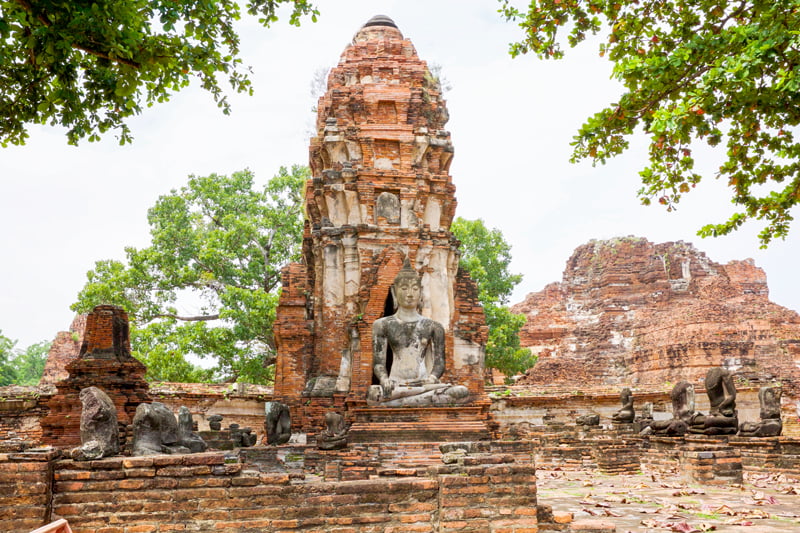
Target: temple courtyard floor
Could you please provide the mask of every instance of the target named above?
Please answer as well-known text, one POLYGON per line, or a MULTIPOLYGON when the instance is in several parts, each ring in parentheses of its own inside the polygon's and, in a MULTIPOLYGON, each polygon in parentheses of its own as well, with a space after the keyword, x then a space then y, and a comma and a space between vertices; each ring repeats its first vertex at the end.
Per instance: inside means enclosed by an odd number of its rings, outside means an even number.
POLYGON ((572 513, 576 522, 592 521, 614 524, 617 533, 703 532, 708 531, 722 532, 763 533, 800 531, 800 482, 787 479, 781 475, 746 475, 743 485, 704 486, 684 482, 675 477, 647 474, 625 475, 607 475, 583 471, 539 470, 537 472, 538 503, 552 506, 554 514, 572 513))

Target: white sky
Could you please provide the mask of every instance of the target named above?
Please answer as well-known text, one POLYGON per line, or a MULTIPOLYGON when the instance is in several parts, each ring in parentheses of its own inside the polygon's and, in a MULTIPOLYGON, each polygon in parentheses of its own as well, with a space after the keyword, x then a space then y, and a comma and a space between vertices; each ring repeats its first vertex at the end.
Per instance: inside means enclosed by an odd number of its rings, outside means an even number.
MULTIPOLYGON (((149 239, 146 211, 159 196, 183 185, 189 174, 227 173, 250 167, 264 182, 282 165, 307 164, 309 135, 313 122, 309 84, 316 69, 333 66, 357 29, 375 14, 388 14, 414 43, 422 60, 440 64, 453 89, 445 95, 451 119, 448 125, 456 151, 450 171, 457 188, 458 216, 483 219, 488 226, 500 229, 513 247, 513 271, 525 274, 511 302, 558 280, 573 249, 589 240, 636 234, 654 242, 691 241, 717 263, 751 257, 766 271, 773 301, 796 310, 800 309, 800 290, 794 276, 800 253, 800 227, 765 251, 759 250, 755 225, 723 239, 701 239, 694 234, 703 223, 723 221, 732 210, 725 187, 710 178, 685 198, 677 212, 669 213, 659 206, 641 207, 635 195, 647 148, 640 140, 627 154, 602 167, 569 164, 570 141, 584 119, 616 99, 620 88, 609 80, 610 64, 597 56, 596 47, 588 44, 568 52, 566 60, 542 62, 533 57, 509 58, 507 45, 519 35, 516 26, 501 19, 493 0, 317 0, 321 20, 295 28, 282 21, 267 31, 251 19, 242 22, 244 62, 254 68, 255 96, 232 96, 233 115, 224 116, 208 94, 196 88, 185 91, 130 122, 135 142, 121 148, 112 135, 98 143, 68 146, 62 129, 36 126, 26 146, 0 149, 0 250, 0 331, 24 347, 68 329, 74 314, 69 309, 97 259, 124 259, 124 246, 147 246, 149 239)), ((715 165, 710 156, 701 165, 710 177, 715 165)))

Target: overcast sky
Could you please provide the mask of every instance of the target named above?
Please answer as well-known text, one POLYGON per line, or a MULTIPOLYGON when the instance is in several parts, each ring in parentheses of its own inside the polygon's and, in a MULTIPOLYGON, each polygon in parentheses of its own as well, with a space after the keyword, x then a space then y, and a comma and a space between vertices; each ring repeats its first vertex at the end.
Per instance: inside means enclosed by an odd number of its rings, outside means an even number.
MULTIPOLYGON (((483 219, 488 226, 500 229, 513 247, 512 270, 525 275, 511 303, 561 278, 565 263, 575 248, 589 240, 636 234, 655 242, 690 241, 717 263, 752 257, 767 273, 772 300, 797 311, 800 307, 800 289, 795 278, 800 251, 800 228, 765 251, 759 249, 754 225, 732 236, 710 240, 697 237, 696 230, 705 223, 722 221, 733 211, 724 185, 708 178, 670 214, 659 206, 641 207, 635 195, 639 185, 637 173, 645 159, 646 145, 638 140, 627 154, 602 167, 569 164, 570 142, 583 119, 618 97, 620 86, 609 80, 610 64, 597 56, 596 48, 586 45, 568 52, 566 60, 542 62, 530 57, 510 59, 507 44, 519 36, 516 26, 501 19, 495 0, 319 0, 320 18, 316 25, 306 20, 299 29, 282 22, 265 30, 252 20, 242 21, 243 60, 254 69, 255 96, 232 96, 233 115, 223 116, 208 94, 196 89, 186 90, 131 121, 134 143, 121 148, 111 135, 100 142, 68 147, 63 129, 32 127, 30 141, 23 147, 0 148, 0 250, 0 331, 24 347, 68 329, 74 314, 69 309, 96 260, 124 257, 124 246, 147 246, 149 237, 145 211, 162 195, 184 184, 189 174, 229 173, 249 167, 264 182, 282 165, 307 164, 309 137, 313 122, 310 82, 316 69, 332 67, 359 27, 376 13, 391 16, 424 60, 439 64, 453 88, 446 95, 455 154, 451 170, 458 200, 457 216, 483 219)), ((700 164, 710 177, 716 164, 710 154, 700 164)))

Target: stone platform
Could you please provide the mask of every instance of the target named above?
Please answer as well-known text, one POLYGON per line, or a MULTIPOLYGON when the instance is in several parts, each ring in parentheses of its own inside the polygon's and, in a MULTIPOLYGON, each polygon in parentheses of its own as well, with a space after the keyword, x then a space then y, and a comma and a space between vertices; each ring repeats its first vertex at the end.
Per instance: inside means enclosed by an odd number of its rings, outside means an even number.
POLYGON ((321 451, 312 446, 253 447, 231 452, 214 451, 187 455, 159 455, 144 457, 116 457, 84 462, 61 459, 57 451, 0 454, 0 527, 6 533, 27 533, 57 517, 67 519, 76 533, 155 533, 182 531, 213 531, 217 533, 346 531, 353 533, 373 533, 377 531, 433 532, 480 531, 536 532, 538 528, 535 469, 530 459, 530 442, 504 443, 481 443, 480 449, 468 452, 460 463, 445 464, 436 444, 357 445, 345 450, 321 451), (396 461, 405 456, 404 466, 396 461))
POLYGON ((488 425, 487 405, 470 406, 403 408, 357 408, 352 411, 354 418, 349 434, 349 442, 434 442, 487 440, 491 437, 488 425))

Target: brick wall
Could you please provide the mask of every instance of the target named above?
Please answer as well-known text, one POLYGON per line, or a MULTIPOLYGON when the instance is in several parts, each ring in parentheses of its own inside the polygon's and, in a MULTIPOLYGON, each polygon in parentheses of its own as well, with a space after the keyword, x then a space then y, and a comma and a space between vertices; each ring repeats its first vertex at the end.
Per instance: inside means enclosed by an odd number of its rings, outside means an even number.
POLYGON ((27 533, 49 521, 49 505, 52 492, 52 473, 53 461, 59 454, 54 451, 37 452, 0 453, 0 530, 8 533, 21 532, 27 533))
MULTIPOLYGON (((16 478, 4 475, 6 493, 14 495, 0 500, 0 518, 0 529, 12 533, 25 533, 51 519, 66 518, 75 533, 139 533, 177 531, 211 531, 229 533, 248 531, 339 531, 343 532, 400 531, 428 532, 463 530, 464 525, 485 531, 536 532, 536 482, 533 464, 515 462, 514 454, 496 453, 486 444, 486 452, 468 455, 457 464, 419 465, 420 469, 385 468, 369 479, 324 482, 317 472, 334 471, 355 454, 381 462, 380 449, 372 446, 324 454, 307 447, 261 448, 267 454, 257 458, 252 448, 248 463, 245 456, 215 452, 177 456, 120 457, 82 463, 50 457, 0 457, 0 468, 9 467, 16 478), (52 509, 48 509, 48 469, 52 470, 52 509), (31 490, 42 497, 30 498, 31 490), (316 459, 305 461, 306 454, 316 459)), ((431 444, 423 450, 417 445, 409 447, 410 456, 430 454, 431 444)), ((512 447, 530 450, 530 443, 516 443, 512 447)), ((392 459, 404 454, 395 448, 392 459)))
POLYGON ((729 443, 740 452, 744 471, 779 473, 795 479, 800 479, 800 439, 787 437, 751 438, 731 437, 729 443))
POLYGON ((0 388, 0 444, 12 440, 19 440, 34 444, 41 440, 42 430, 39 422, 48 412, 46 404, 52 395, 52 391, 47 388, 9 386, 0 388))
POLYGON ((209 384, 159 383, 151 385, 149 393, 151 400, 163 403, 169 407, 171 411, 177 414, 180 406, 186 406, 193 415, 193 419, 198 425, 198 430, 203 431, 209 430, 208 417, 216 414, 223 415, 222 427, 226 428, 232 423, 238 423, 242 428, 249 427, 259 436, 259 442, 265 434, 264 426, 265 418, 264 403, 272 400, 272 388, 264 386, 248 384, 209 384))

